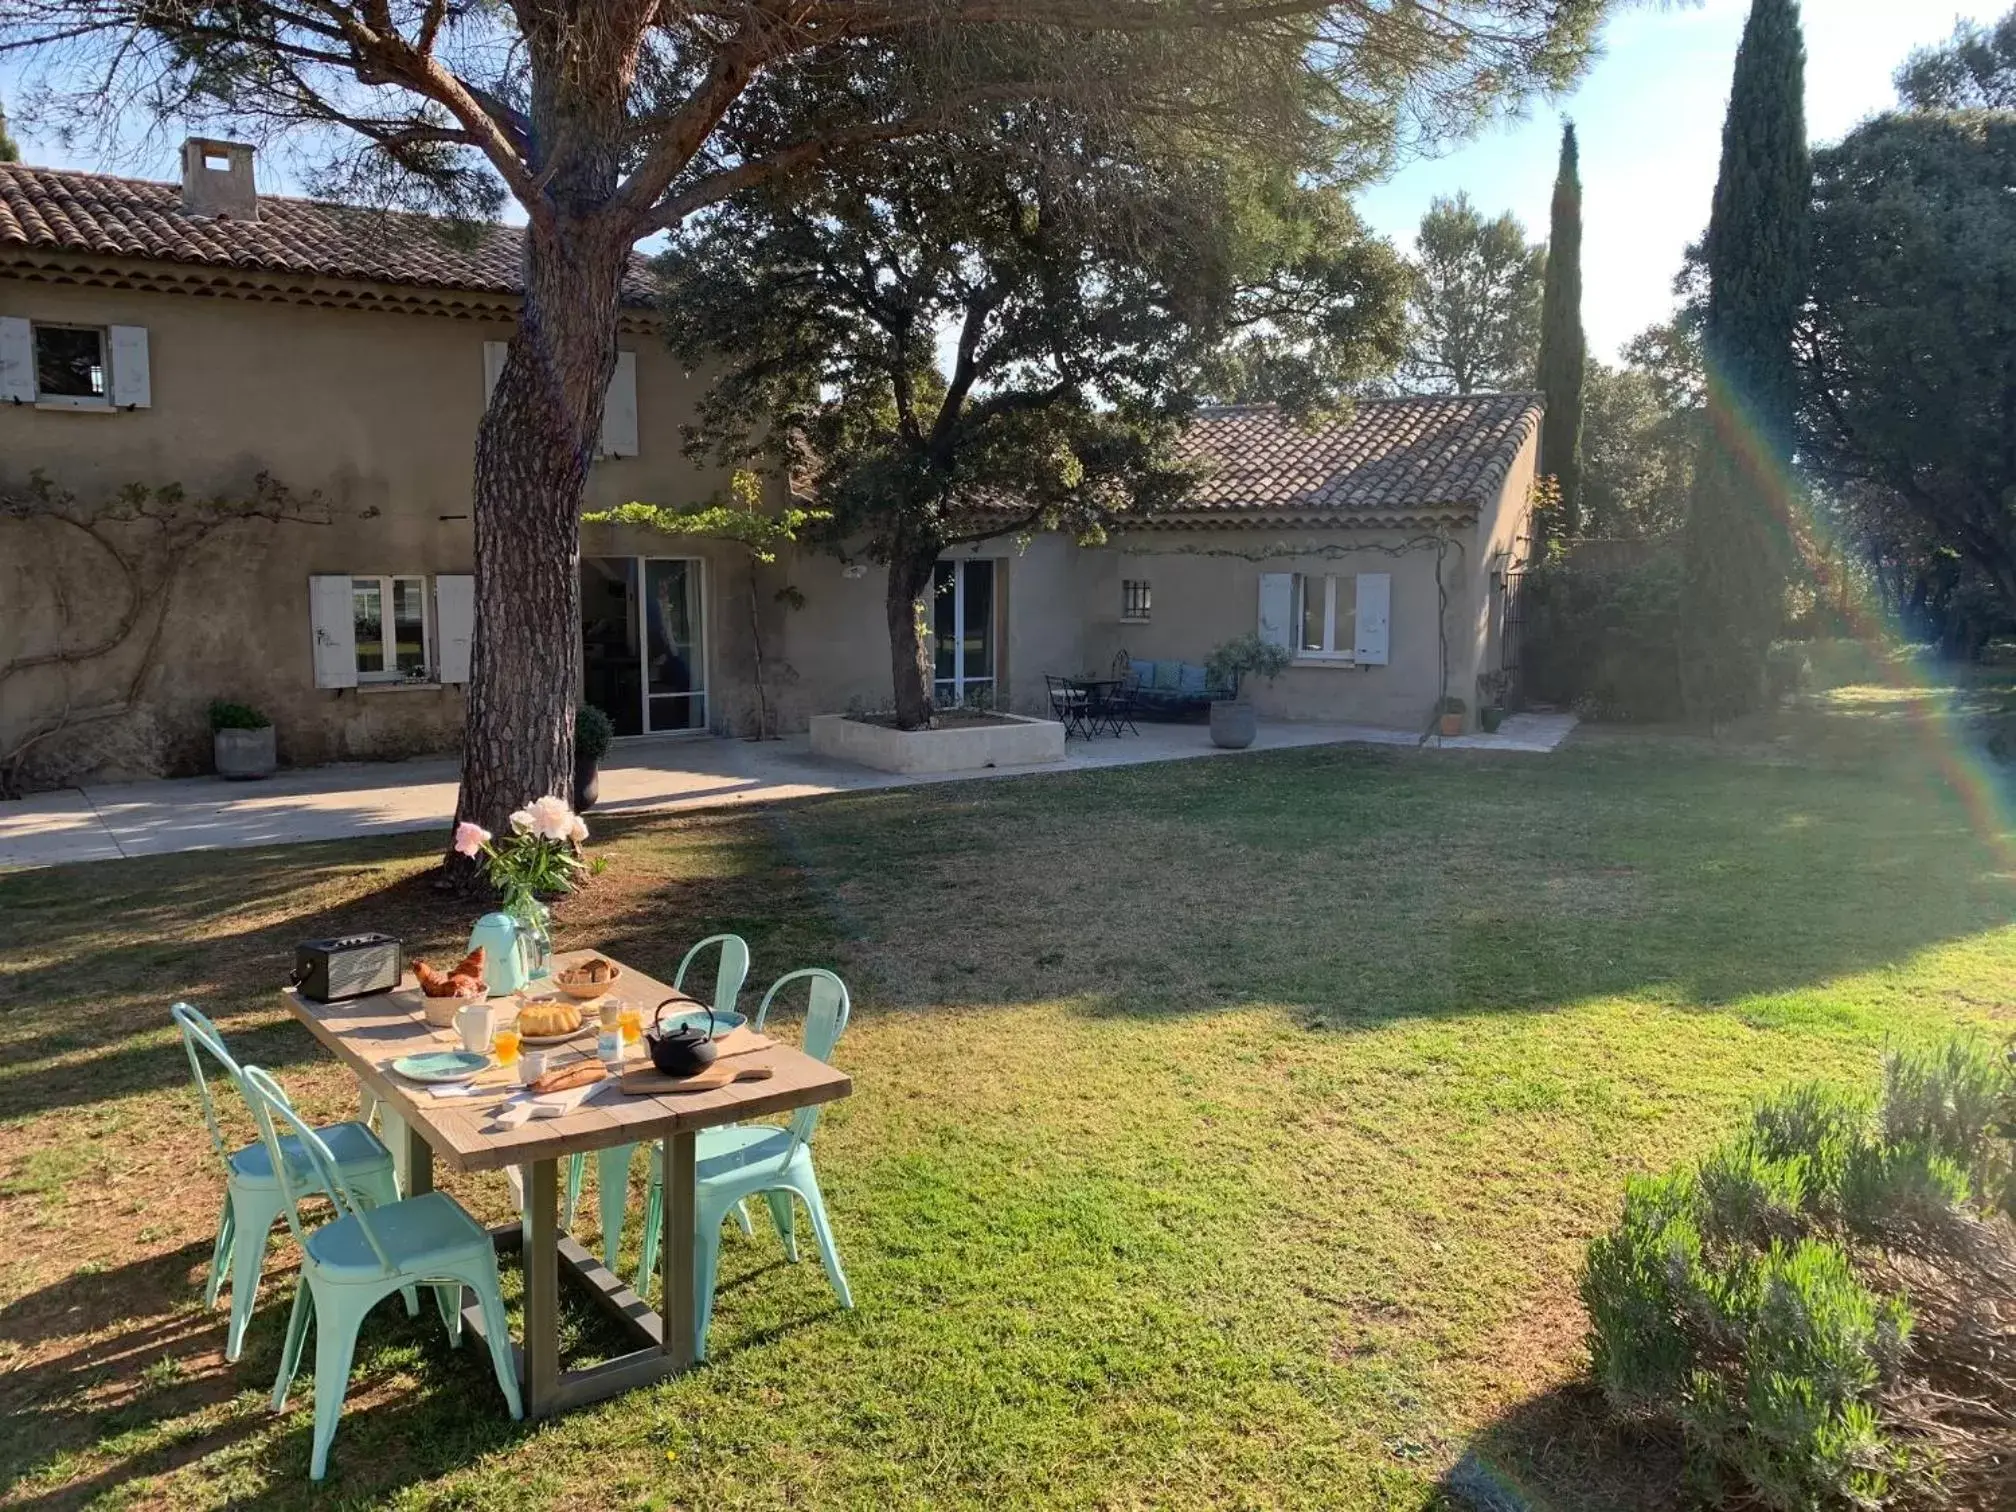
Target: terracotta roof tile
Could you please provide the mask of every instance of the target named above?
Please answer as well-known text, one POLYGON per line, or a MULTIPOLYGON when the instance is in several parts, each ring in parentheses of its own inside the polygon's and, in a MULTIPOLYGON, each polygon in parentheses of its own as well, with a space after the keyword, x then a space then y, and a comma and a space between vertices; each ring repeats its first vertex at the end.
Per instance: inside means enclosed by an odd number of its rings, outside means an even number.
POLYGON ((1270 405, 1215 406, 1202 409, 1187 428, 1177 450, 1185 460, 1201 465, 1205 475, 1176 514, 1187 518, 1293 514, 1378 515, 1427 510, 1477 511, 1496 495, 1521 447, 1537 428, 1543 405, 1538 393, 1509 393, 1360 400, 1347 420, 1305 428, 1270 405))
MULTIPOLYGON (((522 294, 522 229, 490 224, 469 231, 431 217, 401 212, 384 212, 306 199, 261 195, 257 220, 221 219, 184 213, 178 184, 0 163, 0 251, 9 246, 370 281, 483 293, 522 294)), ((625 287, 626 303, 649 303, 652 293, 645 264, 637 258, 625 287)))

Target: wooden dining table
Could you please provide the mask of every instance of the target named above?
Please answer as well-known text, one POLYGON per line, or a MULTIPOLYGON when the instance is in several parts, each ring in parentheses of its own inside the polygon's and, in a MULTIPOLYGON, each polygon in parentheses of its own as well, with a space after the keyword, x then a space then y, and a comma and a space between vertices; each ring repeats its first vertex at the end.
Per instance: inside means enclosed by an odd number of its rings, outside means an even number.
MULTIPOLYGON (((393 1129, 407 1197, 433 1189, 434 1160, 460 1173, 522 1168, 526 1220, 490 1229, 499 1250, 520 1252, 524 1272, 523 1345, 514 1345, 527 1415, 539 1419, 681 1372, 696 1359, 695 1214, 696 1134, 704 1129, 843 1098, 852 1091, 849 1076, 791 1046, 775 1042, 737 1058, 736 1064, 767 1067, 771 1076, 702 1092, 625 1095, 616 1077, 607 1078, 566 1115, 505 1126, 497 1118, 518 1088, 494 1070, 478 1080, 478 1096, 442 1099, 390 1069, 395 1059, 460 1046, 457 1033, 425 1022, 422 995, 410 972, 397 990, 325 1005, 287 989, 287 1006, 397 1121, 393 1129), (652 1141, 662 1145, 665 1201, 661 1272, 664 1314, 655 1311, 558 1226, 559 1162, 578 1153, 652 1141), (563 1273, 628 1334, 637 1349, 584 1369, 562 1369, 559 1351, 559 1283, 563 1273)), ((613 995, 640 1006, 647 1024, 658 1003, 679 994, 634 967, 624 965, 613 995)), ((596 1052, 594 1034, 547 1051, 548 1070, 596 1052)), ((575 950, 555 957, 555 973, 575 960, 605 953, 575 950)), ((464 1310, 465 1326, 482 1335, 480 1309, 472 1302, 464 1310)), ((630 1064, 645 1064, 641 1048, 632 1046, 630 1064)), ((591 1005, 584 1013, 591 1030, 598 1016, 591 1005)))

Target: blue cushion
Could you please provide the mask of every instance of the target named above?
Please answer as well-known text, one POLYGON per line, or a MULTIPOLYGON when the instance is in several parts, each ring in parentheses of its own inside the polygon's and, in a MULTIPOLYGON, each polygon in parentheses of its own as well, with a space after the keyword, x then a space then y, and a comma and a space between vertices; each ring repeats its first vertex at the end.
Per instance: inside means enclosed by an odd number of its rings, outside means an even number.
POLYGON ((1201 665, 1185 663, 1180 666, 1178 691, 1185 696, 1196 697, 1203 697, 1207 690, 1206 669, 1201 665))
POLYGON ((1183 664, 1176 661, 1163 661, 1156 664, 1154 687, 1160 691, 1174 692, 1178 690, 1183 664))
POLYGON ((1138 687, 1152 687, 1157 664, 1151 660, 1133 659, 1129 663, 1129 670, 1138 687))

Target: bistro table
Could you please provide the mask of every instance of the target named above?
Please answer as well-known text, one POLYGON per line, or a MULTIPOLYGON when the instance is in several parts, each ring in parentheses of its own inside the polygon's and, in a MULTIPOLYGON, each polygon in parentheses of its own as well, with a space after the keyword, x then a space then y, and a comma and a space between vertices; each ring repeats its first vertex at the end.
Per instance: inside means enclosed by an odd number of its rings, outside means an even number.
MULTIPOLYGON (((696 1351, 695 1232, 696 1131, 841 1098, 852 1092, 848 1075, 781 1042, 737 1057, 737 1063, 771 1068, 772 1077, 699 1093, 626 1096, 612 1076, 565 1116, 501 1127, 494 1116, 517 1085, 498 1082, 495 1097, 438 1098, 390 1070, 399 1057, 460 1043, 454 1032, 430 1027, 422 1016, 423 998, 411 974, 393 991, 326 1005, 286 990, 288 1007, 403 1124, 406 1196, 433 1189, 433 1158, 465 1173, 525 1166, 526 1230, 517 1222, 490 1229, 498 1249, 521 1251, 524 1273, 524 1344, 515 1350, 527 1416, 547 1417, 677 1373, 692 1365, 696 1351), (578 1152, 652 1141, 663 1142, 666 1205, 661 1270, 665 1314, 663 1318, 558 1226, 558 1162, 578 1152), (638 1349, 589 1368, 563 1371, 559 1362, 558 1283, 564 1271, 638 1343, 638 1349)), ((637 1004, 647 1018, 674 990, 626 965, 612 994, 637 1004)), ((593 1035, 547 1051, 549 1069, 595 1054, 593 1035)), ((576 960, 606 952, 572 951, 555 957, 555 971, 576 960)), ((465 1327, 483 1335, 479 1306, 464 1309, 465 1327)), ((641 1050, 630 1046, 631 1063, 641 1063, 641 1050)))

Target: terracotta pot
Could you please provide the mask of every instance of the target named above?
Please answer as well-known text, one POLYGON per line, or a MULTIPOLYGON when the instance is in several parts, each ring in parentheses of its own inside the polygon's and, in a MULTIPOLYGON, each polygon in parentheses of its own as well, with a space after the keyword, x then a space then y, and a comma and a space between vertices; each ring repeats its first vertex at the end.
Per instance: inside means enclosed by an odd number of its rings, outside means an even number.
POLYGON ((1464 718, 1463 714, 1445 713, 1440 718, 1440 734, 1445 737, 1456 737, 1464 734, 1464 718))
POLYGON ((1218 700, 1210 704, 1210 733, 1215 745, 1230 749, 1242 749, 1251 745, 1257 734, 1257 718, 1253 704, 1241 700, 1218 700))

